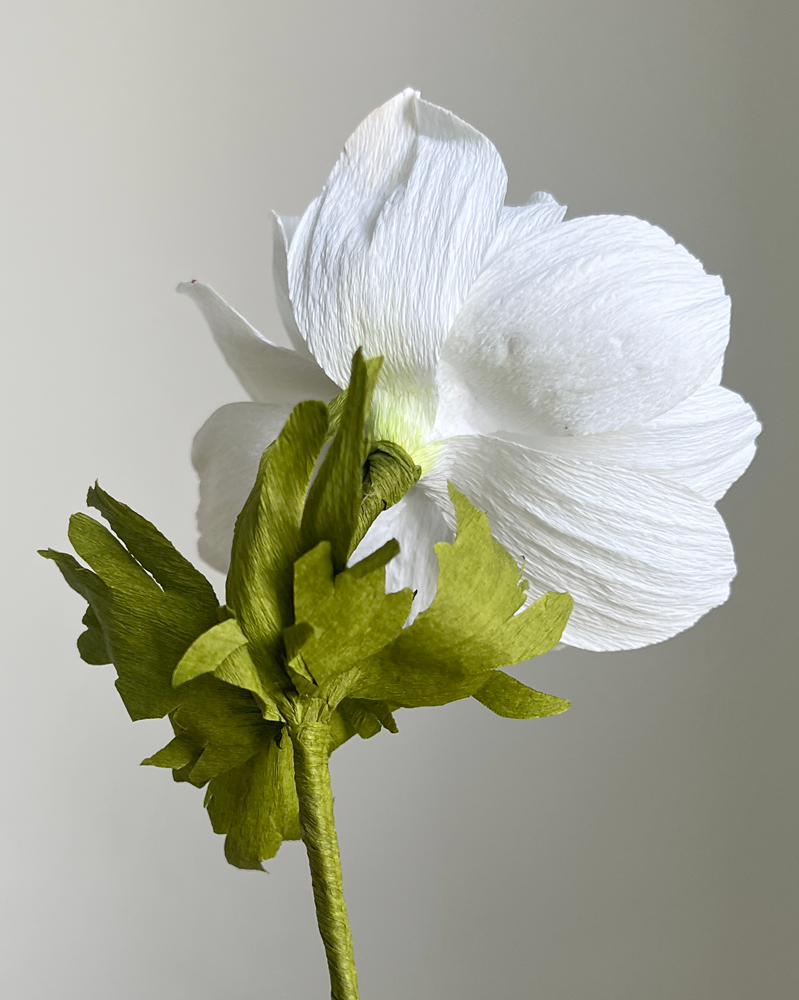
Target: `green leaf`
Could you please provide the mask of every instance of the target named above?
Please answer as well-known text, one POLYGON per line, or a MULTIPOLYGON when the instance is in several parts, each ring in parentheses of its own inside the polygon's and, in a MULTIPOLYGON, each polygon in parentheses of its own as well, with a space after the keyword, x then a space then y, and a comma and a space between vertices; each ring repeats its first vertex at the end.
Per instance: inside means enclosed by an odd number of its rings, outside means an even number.
POLYGON ((275 721, 283 721, 278 706, 282 692, 277 686, 278 678, 263 677, 251 659, 247 641, 236 620, 232 618, 224 621, 200 636, 188 649, 176 667, 173 676, 173 686, 179 686, 199 676, 210 673, 226 683, 249 691, 257 697, 264 718, 275 721))
POLYGON ((85 598, 91 607, 84 618, 87 630, 79 639, 80 654, 91 662, 113 662, 118 675, 116 685, 132 719, 160 717, 175 709, 178 700, 171 682, 173 670, 192 641, 218 622, 218 603, 210 584, 199 585, 197 572, 148 521, 96 488, 89 496, 112 519, 117 529, 127 535, 144 562, 138 560, 107 528, 85 514, 76 514, 70 520, 69 537, 77 552, 91 566, 89 570, 70 555, 47 550, 41 554, 55 561, 70 586, 85 598), (143 564, 170 587, 164 590, 143 564))
POLYGON ((324 541, 296 561, 294 584, 295 615, 298 621, 291 631, 287 645, 297 648, 298 626, 305 626, 304 639, 291 662, 296 666, 298 661, 318 686, 349 670, 353 665, 377 652, 398 636, 410 612, 413 596, 409 589, 390 594, 385 593, 385 564, 400 551, 396 542, 390 542, 358 564, 335 575, 331 543, 324 541))
POLYGON ((344 698, 339 706, 339 710, 358 735, 365 739, 370 738, 384 729, 396 734, 398 729, 391 711, 385 702, 370 701, 363 699, 344 698))
POLYGON ((310 489, 302 521, 303 551, 311 549, 321 540, 329 541, 335 573, 341 572, 353 547, 361 506, 363 491, 364 464, 367 457, 368 444, 364 429, 371 403, 372 394, 383 359, 365 361, 360 348, 353 357, 350 381, 337 432, 310 489))
POLYGON ((280 722, 264 719, 262 709, 249 691, 222 681, 210 674, 205 674, 178 688, 180 703, 170 717, 176 734, 186 738, 203 751, 188 776, 188 780, 199 787, 211 778, 245 762, 260 751, 279 730, 280 722))
POLYGON ((172 591, 186 598, 195 598, 199 604, 217 607, 218 602, 213 588, 207 579, 184 557, 176 549, 153 524, 124 504, 116 500, 96 484, 88 490, 87 503, 99 511, 131 554, 165 591, 172 591))
POLYGON ((570 708, 570 703, 563 699, 537 691, 501 671, 497 671, 492 673, 483 685, 472 696, 498 715, 505 718, 522 719, 539 718, 561 714, 570 708))
POLYGON ((248 761, 213 779, 209 785, 205 802, 215 833, 226 834, 225 855, 230 864, 243 869, 262 869, 261 862, 275 856, 283 840, 300 839, 297 795, 294 782, 293 752, 290 739, 282 738, 279 747, 273 739, 248 761))
POLYGON ((229 618, 200 635, 189 648, 178 663, 173 674, 172 683, 176 687, 204 673, 212 672, 230 655, 248 643, 235 618, 229 618))
POLYGON ((77 643, 80 654, 84 661, 93 665, 105 665, 112 662, 101 625, 91 605, 89 605, 82 619, 82 623, 87 626, 86 631, 78 637, 77 643))
POLYGON ((180 770, 194 765, 202 752, 203 747, 198 747, 190 738, 184 735, 175 737, 171 742, 155 754, 141 762, 143 766, 147 765, 180 770))
POLYGON ((515 614, 524 603, 526 585, 513 558, 491 535, 487 517, 450 485, 450 493, 456 512, 458 529, 454 544, 436 544, 439 567, 438 589, 431 605, 391 643, 359 666, 359 676, 348 692, 350 696, 388 701, 406 707, 442 704, 477 693, 486 683, 492 670, 525 660, 551 649, 559 640, 573 604, 568 594, 547 594, 520 614, 515 614))
POLYGON ((294 562, 304 551, 301 535, 303 508, 310 479, 327 434, 328 422, 327 410, 322 402, 303 402, 295 407, 281 433, 263 454, 255 484, 236 523, 227 588, 228 602, 250 644, 250 653, 256 663, 268 673, 282 654, 282 630, 293 623, 292 588, 294 562))

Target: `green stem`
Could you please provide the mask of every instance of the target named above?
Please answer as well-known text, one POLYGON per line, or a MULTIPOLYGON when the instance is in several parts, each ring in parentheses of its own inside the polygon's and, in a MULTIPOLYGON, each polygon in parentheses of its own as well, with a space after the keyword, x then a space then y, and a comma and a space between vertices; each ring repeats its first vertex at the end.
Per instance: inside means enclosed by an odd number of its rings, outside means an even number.
POLYGON ((330 737, 329 724, 316 722, 291 726, 289 732, 294 752, 295 778, 299 804, 299 814, 303 838, 309 859, 318 925, 326 952, 331 984, 331 1000, 358 1000, 357 979, 351 935, 343 892, 339 851, 333 813, 333 801, 328 764, 330 737))

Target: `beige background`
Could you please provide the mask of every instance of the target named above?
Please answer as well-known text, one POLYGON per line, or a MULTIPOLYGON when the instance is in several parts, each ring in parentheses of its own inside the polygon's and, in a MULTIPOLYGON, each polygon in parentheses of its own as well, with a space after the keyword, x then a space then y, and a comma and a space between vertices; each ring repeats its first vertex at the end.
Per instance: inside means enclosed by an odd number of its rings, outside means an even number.
POLYGON ((400 715, 401 734, 343 748, 333 766, 347 887, 364 1000, 753 1000, 792 1000, 799 991, 797 960, 796 380, 798 7, 789 0, 500 0, 467 4, 447 0, 227 0, 8 1, 2 18, 2 233, 4 553, 2 700, 2 996, 12 1000, 218 1000, 320 1000, 327 992, 302 849, 288 844, 262 876, 229 869, 201 807, 201 794, 137 763, 166 740, 165 722, 130 724, 112 686, 112 669, 83 665, 73 649, 82 605, 32 550, 65 544, 66 519, 94 479, 148 515, 191 556, 196 483, 187 457, 192 434, 217 405, 242 397, 190 302, 172 293, 177 280, 207 279, 270 336, 278 334, 269 274, 268 209, 297 213, 319 191, 344 139, 364 114, 408 84, 490 135, 509 167, 511 202, 543 187, 570 205, 570 214, 631 213, 659 223, 726 279, 735 320, 724 382, 750 399, 767 425, 759 457, 722 505, 736 545, 740 571, 731 602, 667 645, 627 654, 562 654, 521 669, 532 684, 573 699, 574 710, 558 720, 519 724, 495 718, 474 702, 400 715))

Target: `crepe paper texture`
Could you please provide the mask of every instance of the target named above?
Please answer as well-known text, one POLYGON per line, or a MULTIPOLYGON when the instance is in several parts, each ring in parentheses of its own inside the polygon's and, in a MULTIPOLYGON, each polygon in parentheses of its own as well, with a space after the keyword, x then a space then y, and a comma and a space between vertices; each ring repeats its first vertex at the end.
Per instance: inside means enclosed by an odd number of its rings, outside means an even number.
POLYGON ((225 835, 226 859, 239 868, 260 870, 286 840, 303 838, 308 852, 321 933, 327 950, 335 997, 356 997, 355 972, 343 895, 327 762, 330 753, 355 734, 368 739, 384 729, 396 733, 395 710, 442 704, 472 696, 501 717, 524 719, 555 715, 568 709, 568 701, 533 690, 499 670, 550 650, 559 641, 573 605, 569 594, 547 593, 524 610, 526 584, 515 561, 492 536, 487 517, 449 485, 458 526, 454 543, 438 543, 439 582, 433 603, 408 625, 414 594, 410 589, 386 593, 385 570, 400 548, 393 539, 352 566, 349 557, 378 514, 401 499, 418 479, 419 470, 399 445, 370 439, 370 403, 381 360, 365 361, 359 350, 354 357, 348 391, 329 406, 312 400, 296 405, 280 435, 263 453, 255 484, 236 522, 225 605, 220 606, 211 585, 152 524, 96 486, 89 490, 88 504, 100 512, 109 527, 80 512, 71 518, 68 537, 85 566, 70 554, 47 550, 41 554, 55 561, 69 585, 89 602, 78 647, 84 661, 115 664, 119 692, 133 720, 169 716, 175 738, 142 763, 172 769, 175 780, 206 788, 205 803, 215 832, 225 835))

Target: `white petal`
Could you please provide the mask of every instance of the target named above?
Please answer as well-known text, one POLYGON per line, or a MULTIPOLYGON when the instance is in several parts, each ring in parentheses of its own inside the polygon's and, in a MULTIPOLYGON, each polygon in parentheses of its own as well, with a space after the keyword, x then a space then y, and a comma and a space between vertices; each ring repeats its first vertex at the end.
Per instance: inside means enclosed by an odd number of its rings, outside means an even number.
POLYGON ((536 192, 530 199, 527 205, 519 206, 505 206, 502 210, 497 231, 483 261, 484 269, 497 257, 515 245, 530 237, 553 227, 561 222, 567 210, 566 206, 562 206, 547 192, 536 192))
POLYGON ((351 557, 351 563, 360 560, 393 538, 400 543, 400 554, 388 564, 386 571, 386 588, 389 593, 408 587, 416 591, 410 619, 429 606, 435 593, 438 573, 437 559, 433 545, 440 541, 452 542, 454 535, 436 504, 417 483, 396 505, 379 515, 351 557))
POLYGON ((294 404, 305 399, 318 399, 327 402, 341 390, 331 381, 308 353, 301 355, 292 350, 272 344, 257 331, 208 285, 195 281, 180 284, 177 290, 193 299, 205 317, 215 341, 245 390, 255 401, 276 404, 294 404))
POLYGON ((226 573, 228 568, 235 521, 253 485, 262 453, 280 432, 290 412, 290 407, 246 402, 227 404, 214 412, 195 436, 192 451, 192 461, 200 479, 200 501, 197 518, 200 535, 198 549, 202 558, 216 569, 226 573))
POLYGON ((564 437, 526 435, 515 438, 519 443, 568 458, 588 460, 661 476, 689 488, 711 503, 718 501, 749 466, 755 452, 755 440, 762 429, 751 407, 735 393, 710 381, 670 411, 639 427, 601 434, 564 437))
POLYGON ((634 218, 608 216, 570 220, 530 238, 497 257, 475 283, 446 343, 443 356, 485 412, 481 425, 508 431, 540 431, 550 434, 586 434, 637 426, 673 408, 706 381, 722 359, 728 337, 729 303, 720 278, 708 276, 697 260, 661 230, 634 218))
POLYGON ((479 404, 474 399, 471 392, 462 382, 446 359, 442 358, 437 369, 436 376, 438 403, 435 422, 430 439, 435 441, 455 436, 473 434, 492 431, 494 426, 486 426, 485 416, 479 404))
POLYGON ((288 288, 287 259, 288 248, 299 221, 299 217, 281 216, 272 212, 273 230, 273 278, 275 285, 277 305, 285 328, 294 349, 299 355, 310 355, 309 350, 297 326, 292 307, 288 288))
POLYGON ((519 561, 524 560, 524 576, 530 581, 530 599, 550 590, 570 592, 576 604, 563 638, 566 644, 592 650, 632 649, 663 640, 689 627, 702 615, 727 599, 735 567, 729 536, 718 512, 694 493, 664 479, 592 462, 565 458, 487 437, 452 438, 436 468, 424 479, 427 490, 434 491, 443 512, 452 517, 446 486, 447 477, 480 509, 487 511, 494 534, 519 561))
POLYGON ((408 89, 369 115, 351 136, 324 189, 302 217, 288 252, 288 282, 296 319, 311 351, 328 374, 341 385, 348 379, 352 354, 360 345, 368 356, 384 356, 384 379, 403 392, 433 391, 433 373, 441 344, 476 275, 496 229, 507 179, 497 150, 484 136, 445 110, 422 101, 414 91, 408 89))

